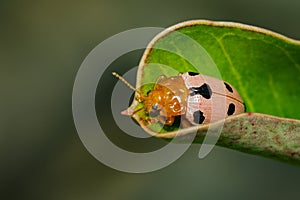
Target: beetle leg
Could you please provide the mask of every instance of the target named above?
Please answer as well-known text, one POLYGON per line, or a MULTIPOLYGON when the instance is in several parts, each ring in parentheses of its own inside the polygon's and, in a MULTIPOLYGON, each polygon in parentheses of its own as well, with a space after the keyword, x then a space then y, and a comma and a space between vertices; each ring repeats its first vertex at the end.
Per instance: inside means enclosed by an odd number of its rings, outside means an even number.
POLYGON ((168 126, 172 126, 174 122, 175 118, 174 116, 170 117, 165 117, 163 116, 159 118, 159 121, 163 124, 168 126))

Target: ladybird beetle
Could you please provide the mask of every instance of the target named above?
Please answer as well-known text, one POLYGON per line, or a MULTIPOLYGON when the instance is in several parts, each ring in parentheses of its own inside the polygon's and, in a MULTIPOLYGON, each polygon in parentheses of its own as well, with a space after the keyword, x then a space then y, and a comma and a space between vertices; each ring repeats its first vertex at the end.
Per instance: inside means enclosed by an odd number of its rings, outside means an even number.
MULTIPOLYGON (((181 116, 184 120, 189 122, 192 125, 196 125, 210 123, 224 118, 227 116, 239 114, 245 112, 245 105, 241 97, 235 88, 228 83, 212 77, 193 72, 188 72, 180 74, 177 76, 168 77, 160 76, 157 80, 152 90, 148 92, 146 96, 144 96, 119 75, 114 72, 113 74, 124 82, 128 86, 139 94, 136 98, 139 102, 143 102, 144 106, 143 108, 150 118, 150 123, 159 122, 168 126, 172 126, 176 117, 181 116), (217 113, 217 117, 214 117, 214 121, 212 121, 212 106, 213 102, 219 104, 225 103, 226 108, 221 111, 227 113, 217 113)), ((141 108, 133 112, 126 111, 122 114, 132 115, 141 110, 141 108)))

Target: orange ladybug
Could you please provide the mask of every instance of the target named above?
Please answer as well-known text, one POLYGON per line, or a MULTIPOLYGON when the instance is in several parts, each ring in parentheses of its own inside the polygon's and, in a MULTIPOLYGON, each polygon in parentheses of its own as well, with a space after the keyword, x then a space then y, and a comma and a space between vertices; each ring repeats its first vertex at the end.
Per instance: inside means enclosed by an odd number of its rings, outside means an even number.
MULTIPOLYGON (((196 125, 210 123, 224 118, 231 115, 239 114, 245 112, 245 106, 241 97, 235 88, 228 83, 212 77, 193 72, 187 72, 176 76, 168 77, 160 76, 157 80, 152 90, 145 96, 140 95, 137 99, 139 102, 143 102, 145 111, 149 115, 151 123, 158 122, 168 126, 172 126, 176 117, 181 116, 183 120, 187 121, 192 125, 196 125), (212 108, 213 104, 218 105, 222 104, 227 107, 217 110, 212 108)), ((112 73, 124 82, 132 89, 139 92, 134 88, 125 80, 117 74, 112 73)), ((138 110, 133 113, 129 113, 127 114, 132 115, 140 110, 138 110)))

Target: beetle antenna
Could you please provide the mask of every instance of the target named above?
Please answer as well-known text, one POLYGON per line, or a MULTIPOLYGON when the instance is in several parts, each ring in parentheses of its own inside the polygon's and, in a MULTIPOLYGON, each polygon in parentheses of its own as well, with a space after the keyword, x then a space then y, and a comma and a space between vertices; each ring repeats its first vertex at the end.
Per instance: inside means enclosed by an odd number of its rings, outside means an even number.
POLYGON ((119 79, 132 90, 136 92, 140 95, 141 95, 140 91, 139 91, 134 87, 126 80, 120 75, 118 73, 114 72, 112 72, 112 76, 113 75, 119 79))

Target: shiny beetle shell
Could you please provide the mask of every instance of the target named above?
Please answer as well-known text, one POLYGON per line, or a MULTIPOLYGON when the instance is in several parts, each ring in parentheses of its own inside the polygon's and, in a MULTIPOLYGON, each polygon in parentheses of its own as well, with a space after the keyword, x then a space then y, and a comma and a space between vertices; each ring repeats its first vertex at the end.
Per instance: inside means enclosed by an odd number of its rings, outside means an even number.
POLYGON ((224 118, 231 115, 239 114, 245 112, 245 107, 242 98, 234 87, 224 81, 211 77, 192 72, 188 72, 171 77, 168 78, 163 76, 159 77, 153 89, 143 98, 145 110, 153 120, 159 121, 164 124, 171 126, 174 122, 175 117, 181 115, 185 121, 186 120, 193 125, 197 125, 206 123, 210 123, 224 118))
POLYGON ((201 75, 196 73, 185 73, 181 76, 184 80, 186 86, 191 92, 188 97, 187 104, 187 110, 185 116, 191 123, 196 124, 209 123, 213 121, 210 121, 213 111, 217 115, 214 117, 214 121, 219 120, 227 116, 239 114, 245 112, 245 107, 243 101, 241 97, 235 88, 228 83, 212 77, 208 76, 201 75), (217 104, 225 104, 225 109, 212 110, 212 105, 213 101, 217 104), (219 111, 222 110, 222 113, 219 111))

